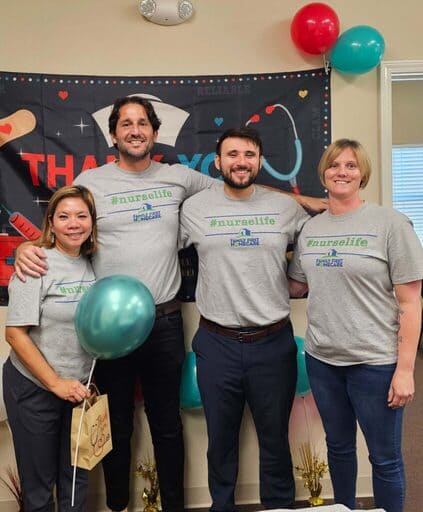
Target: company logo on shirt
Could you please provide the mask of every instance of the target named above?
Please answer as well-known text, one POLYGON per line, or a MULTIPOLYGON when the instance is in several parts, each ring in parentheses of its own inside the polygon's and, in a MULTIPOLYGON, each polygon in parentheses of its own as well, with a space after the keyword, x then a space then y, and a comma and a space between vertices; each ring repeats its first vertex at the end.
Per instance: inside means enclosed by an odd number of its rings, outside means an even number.
POLYGON ((236 238, 230 238, 230 243, 231 247, 237 247, 256 246, 260 245, 260 240, 258 237, 254 237, 250 229, 244 228, 239 231, 236 238))
POLYGON ((144 203, 141 207, 139 211, 139 213, 133 215, 133 221, 136 222, 140 222, 147 221, 159 218, 161 217, 161 211, 159 210, 155 210, 151 203, 144 203))
POLYGON ((108 215, 132 213, 132 222, 142 222, 162 218, 161 209, 168 207, 174 208, 179 202, 173 198, 173 193, 168 187, 153 189, 128 191, 121 193, 112 194, 109 199, 113 207, 112 211, 108 212, 108 215))
POLYGON ((343 267, 343 259, 339 257, 336 249, 332 248, 327 254, 321 257, 317 258, 315 262, 317 268, 318 267, 343 267))

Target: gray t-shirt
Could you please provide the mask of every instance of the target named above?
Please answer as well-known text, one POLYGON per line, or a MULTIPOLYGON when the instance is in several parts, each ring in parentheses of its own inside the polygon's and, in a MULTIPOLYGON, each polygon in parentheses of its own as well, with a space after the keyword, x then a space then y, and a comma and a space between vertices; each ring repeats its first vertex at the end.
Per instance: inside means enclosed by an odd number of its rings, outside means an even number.
MULTIPOLYGON (((49 263, 48 273, 40 278, 27 277, 26 283, 21 282, 16 275, 12 276, 9 285, 9 302, 6 322, 6 326, 30 326, 28 333, 32 340, 49 364, 60 377, 79 380, 83 383, 87 381, 92 361, 92 357, 82 349, 78 341, 74 326, 74 316, 77 305, 84 292, 94 283, 95 278, 91 265, 85 257, 70 257, 54 249, 45 249, 49 263)), ((12 349, 10 356, 13 365, 25 376, 41 387, 45 388, 19 360, 16 354, 12 349)))
POLYGON ((149 288, 157 304, 172 300, 179 290, 181 279, 177 251, 177 243, 180 205, 186 198, 216 183, 216 180, 179 164, 169 165, 152 161, 148 169, 141 172, 131 172, 122 170, 114 162, 101 167, 83 172, 76 178, 75 183, 86 186, 94 196, 97 209, 99 247, 93 259, 93 268, 98 279, 115 274, 125 274, 138 278, 149 288))
POLYGON ((287 265, 286 254, 287 245, 293 242, 308 216, 304 210, 289 196, 255 186, 253 194, 244 200, 233 200, 226 196, 223 191, 213 188, 199 193, 186 201, 181 209, 181 241, 184 246, 194 244, 199 256, 199 273, 196 294, 197 307, 204 317, 221 325, 229 327, 250 326, 262 326, 276 322, 289 315, 289 297, 287 287, 286 269, 287 265))
POLYGON ((423 279, 423 250, 408 218, 394 209, 364 203, 358 208, 345 214, 335 216, 326 211, 307 222, 302 231, 289 270, 290 277, 308 283, 309 291, 307 315, 308 323, 305 348, 307 352, 321 361, 336 365, 344 365, 364 363, 373 364, 390 364, 397 360, 398 324, 399 312, 393 286, 423 279))

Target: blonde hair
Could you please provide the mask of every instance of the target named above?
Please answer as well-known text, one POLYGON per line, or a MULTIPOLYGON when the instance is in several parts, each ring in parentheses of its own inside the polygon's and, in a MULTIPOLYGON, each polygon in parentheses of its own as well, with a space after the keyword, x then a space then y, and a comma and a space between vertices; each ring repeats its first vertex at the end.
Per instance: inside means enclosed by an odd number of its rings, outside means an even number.
POLYGON ((365 149, 358 141, 344 138, 337 140, 330 144, 323 154, 318 165, 318 174, 321 182, 325 187, 325 182, 324 175, 326 170, 331 167, 331 166, 340 153, 347 149, 351 149, 352 150, 357 161, 357 164, 360 171, 361 179, 360 188, 364 189, 368 183, 371 173, 371 163, 368 155, 365 149))
POLYGON ((92 222, 92 231, 91 235, 81 246, 81 254, 85 256, 89 256, 97 250, 97 236, 96 209, 94 199, 90 191, 84 187, 78 185, 66 186, 60 188, 54 193, 50 199, 44 216, 43 223, 42 232, 40 236, 34 243, 36 246, 50 248, 55 246, 54 234, 51 228, 51 222, 59 203, 64 199, 69 198, 79 198, 87 205, 92 222))

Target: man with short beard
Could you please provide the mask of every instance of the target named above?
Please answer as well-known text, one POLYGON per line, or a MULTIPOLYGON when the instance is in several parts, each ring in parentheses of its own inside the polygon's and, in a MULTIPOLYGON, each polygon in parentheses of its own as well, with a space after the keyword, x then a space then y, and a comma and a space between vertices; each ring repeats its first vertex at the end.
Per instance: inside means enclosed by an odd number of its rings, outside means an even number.
POLYGON ((184 202, 181 212, 181 240, 184 246, 194 244, 199 256, 199 273, 195 300, 201 316, 199 328, 194 337, 192 346, 197 356, 197 376, 208 429, 208 473, 213 512, 231 512, 235 510, 234 494, 238 468, 239 431, 245 403, 249 405, 255 423, 260 451, 260 496, 263 506, 270 509, 294 507, 295 489, 288 438, 288 422, 295 393, 297 373, 296 348, 289 316, 286 249, 293 242, 307 218, 305 211, 290 197, 254 185, 261 166, 262 143, 257 132, 251 128, 229 129, 219 139, 216 149, 215 165, 222 175, 225 185, 220 189, 212 188, 202 191, 184 202))

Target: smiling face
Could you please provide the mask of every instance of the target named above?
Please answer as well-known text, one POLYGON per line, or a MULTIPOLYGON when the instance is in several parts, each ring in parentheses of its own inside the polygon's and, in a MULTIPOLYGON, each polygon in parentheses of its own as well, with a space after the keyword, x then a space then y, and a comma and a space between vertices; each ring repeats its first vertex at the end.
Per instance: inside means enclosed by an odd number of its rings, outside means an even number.
POLYGON ((324 184, 328 191, 329 197, 332 197, 340 199, 350 199, 359 198, 359 192, 362 180, 362 174, 357 162, 357 161, 354 151, 350 148, 346 148, 333 160, 328 168, 324 172, 324 184))
POLYGON ((119 118, 117 122, 115 132, 111 134, 113 143, 115 144, 119 152, 119 166, 129 171, 133 167, 134 163, 144 162, 148 165, 150 161, 150 153, 157 138, 158 132, 154 131, 143 106, 136 103, 129 103, 122 106, 119 111, 119 118))
POLYGON ((234 137, 230 137, 223 140, 220 150, 220 155, 215 155, 215 165, 217 169, 221 171, 222 176, 225 183, 225 190, 232 195, 240 195, 235 191, 243 191, 242 195, 250 194, 250 188, 255 181, 261 166, 261 160, 258 146, 251 140, 243 138, 234 137))
POLYGON ((54 246, 61 252, 71 256, 76 256, 80 254, 81 246, 88 238, 91 234, 92 230, 92 219, 87 205, 80 197, 68 197, 63 199, 58 203, 52 218, 49 220, 51 232, 55 235, 55 242, 54 246))

